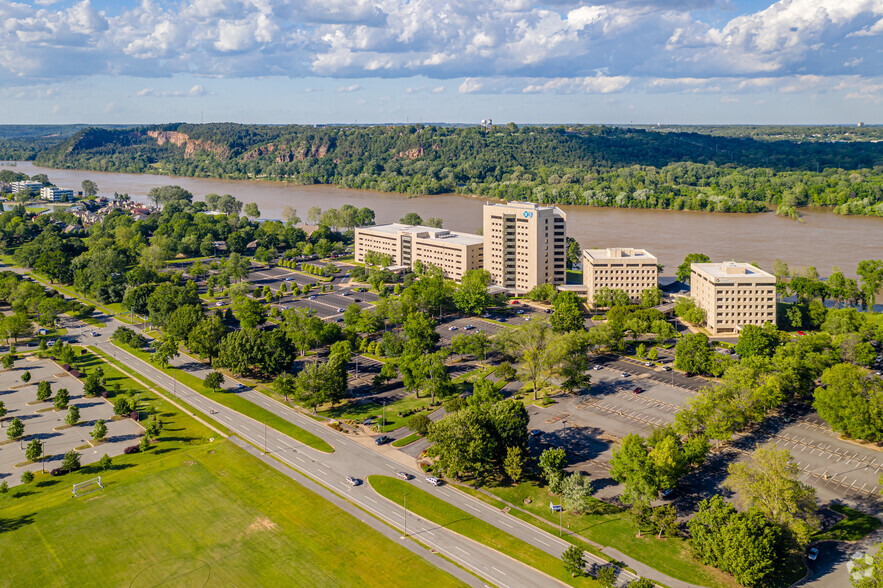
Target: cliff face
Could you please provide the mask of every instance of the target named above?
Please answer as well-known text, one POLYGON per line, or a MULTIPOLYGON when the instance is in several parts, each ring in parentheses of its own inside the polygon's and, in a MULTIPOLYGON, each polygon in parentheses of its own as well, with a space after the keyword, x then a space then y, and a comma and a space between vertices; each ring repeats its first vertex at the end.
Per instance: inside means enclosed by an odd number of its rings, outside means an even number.
POLYGON ((241 157, 245 161, 259 159, 271 153, 276 153, 275 163, 286 163, 296 161, 303 161, 309 157, 314 158, 322 158, 326 156, 330 148, 330 143, 324 142, 320 144, 312 145, 306 143, 296 146, 283 146, 277 147, 274 143, 270 143, 264 146, 256 147, 241 157))
POLYGON ((175 131, 164 131, 150 130, 147 134, 156 140, 157 144, 161 146, 168 142, 178 146, 183 146, 185 151, 184 156, 189 159, 196 151, 207 151, 215 155, 218 159, 225 160, 229 157, 230 151, 227 146, 215 144, 209 141, 197 140, 192 139, 185 134, 175 131))

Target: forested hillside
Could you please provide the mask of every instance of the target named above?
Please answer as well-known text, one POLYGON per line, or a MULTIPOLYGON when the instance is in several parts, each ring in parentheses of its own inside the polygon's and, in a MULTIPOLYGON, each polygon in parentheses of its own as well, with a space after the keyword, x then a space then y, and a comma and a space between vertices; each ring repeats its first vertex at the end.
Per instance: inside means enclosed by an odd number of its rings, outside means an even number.
POLYGON ((173 124, 125 129, 84 129, 53 146, 38 148, 32 158, 41 166, 238 179, 265 178, 308 184, 321 183, 418 195, 457 192, 514 200, 602 206, 704 210, 720 212, 759 212, 776 205, 780 214, 798 217, 797 207, 807 205, 833 206, 838 213, 883 216, 883 143, 877 142, 878 128, 769 127, 765 135, 762 127, 702 127, 700 132, 594 126, 518 127, 513 124, 486 129, 431 126, 318 127, 223 124, 173 124), (850 141, 830 141, 831 136, 850 136, 850 141))

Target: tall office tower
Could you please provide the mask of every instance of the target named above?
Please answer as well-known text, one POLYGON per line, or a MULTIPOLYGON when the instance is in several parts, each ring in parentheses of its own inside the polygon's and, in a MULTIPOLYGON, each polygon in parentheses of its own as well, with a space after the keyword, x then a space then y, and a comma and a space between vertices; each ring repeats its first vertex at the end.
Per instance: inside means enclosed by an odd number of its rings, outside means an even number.
POLYGON ((521 292, 527 292, 539 283, 564 284, 566 279, 566 214, 556 207, 549 207, 531 203, 511 202, 506 204, 485 204, 483 211, 484 269, 490 273, 492 284, 521 292))

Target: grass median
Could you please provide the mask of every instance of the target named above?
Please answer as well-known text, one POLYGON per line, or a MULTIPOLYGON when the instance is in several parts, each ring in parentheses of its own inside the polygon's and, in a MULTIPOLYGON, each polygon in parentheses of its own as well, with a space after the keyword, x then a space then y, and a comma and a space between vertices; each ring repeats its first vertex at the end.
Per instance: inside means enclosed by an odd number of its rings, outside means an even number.
MULTIPOLYGON (((179 382, 205 397, 235 411, 247 416, 316 450, 327 453, 331 453, 335 450, 326 441, 279 416, 251 402, 235 393, 227 392, 215 392, 205 387, 202 380, 184 371, 170 367, 164 368, 151 363, 153 367, 162 371, 179 382)), ((116 346, 130 353, 139 359, 149 363, 151 354, 114 342, 116 346)))
MULTIPOLYGON (((733 580, 721 572, 701 564, 692 557, 687 542, 681 539, 660 539, 646 534, 641 538, 636 538, 636 527, 626 512, 620 512, 602 503, 598 507, 609 509, 608 513, 579 515, 567 512, 562 513, 561 520, 566 532, 572 532, 605 546, 609 546, 671 577, 693 584, 715 588, 734 585, 733 580)), ((512 486, 488 487, 488 491, 504 501, 516 505, 544 520, 550 525, 557 528, 560 515, 551 511, 548 506, 551 497, 547 489, 531 481, 512 486)), ((525 521, 543 528, 543 524, 528 516, 521 516, 525 521)))
POLYGON ((412 433, 404 437, 396 440, 392 442, 392 446, 397 448, 406 446, 422 438, 422 436, 418 433, 412 433))
POLYGON ((398 504, 402 503, 403 496, 407 494, 408 510, 416 515, 489 547, 519 561, 571 586, 599 586, 591 577, 573 578, 565 570, 561 560, 442 500, 404 481, 387 476, 371 475, 367 479, 372 488, 382 496, 398 504))
POLYGON ((445 588, 463 585, 455 578, 255 458, 226 440, 169 453, 150 452, 157 458, 136 467, 123 467, 101 473, 104 488, 81 498, 71 498, 72 475, 44 480, 57 484, 28 495, 0 495, 0 552, 12 556, 4 559, 2 584, 12 586, 217 586, 371 586, 410 587, 418 577, 420 583, 445 588))
POLYGON ((813 541, 822 541, 826 540, 837 541, 858 541, 869 535, 881 526, 881 521, 875 517, 860 512, 843 505, 835 504, 829 508, 845 517, 825 532, 815 534, 812 538, 813 541))

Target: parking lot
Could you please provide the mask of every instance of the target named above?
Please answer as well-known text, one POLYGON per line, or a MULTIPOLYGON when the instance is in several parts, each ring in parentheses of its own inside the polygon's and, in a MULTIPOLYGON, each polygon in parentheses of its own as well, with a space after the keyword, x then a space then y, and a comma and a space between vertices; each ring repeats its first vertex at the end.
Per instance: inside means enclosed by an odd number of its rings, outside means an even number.
POLYGON ((111 404, 102 398, 84 398, 82 382, 65 372, 52 361, 33 358, 24 358, 17 361, 14 368, 0 372, 0 397, 7 410, 4 427, 14 418, 21 419, 25 427, 23 441, 9 442, 4 429, 0 438, 0 480, 6 481, 10 486, 20 483, 20 476, 25 471, 40 471, 44 465, 47 472, 59 466, 65 452, 89 444, 93 423, 98 419, 105 420, 109 433, 105 442, 97 446, 79 450, 82 466, 97 461, 105 454, 112 456, 121 455, 125 448, 136 443, 143 434, 143 428, 131 419, 111 420, 114 416, 111 404), (64 422, 68 410, 56 411, 51 402, 36 402, 37 383, 41 381, 51 381, 53 397, 59 389, 66 388, 71 396, 70 404, 79 407, 81 419, 80 424, 68 428, 64 422), (14 467, 26 460, 24 447, 35 438, 44 443, 44 464, 36 463, 20 467, 14 467), (26 385, 21 380, 21 375, 28 370, 32 377, 26 385))

